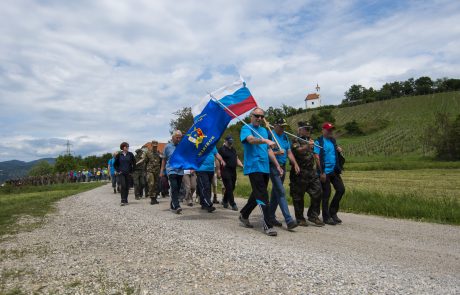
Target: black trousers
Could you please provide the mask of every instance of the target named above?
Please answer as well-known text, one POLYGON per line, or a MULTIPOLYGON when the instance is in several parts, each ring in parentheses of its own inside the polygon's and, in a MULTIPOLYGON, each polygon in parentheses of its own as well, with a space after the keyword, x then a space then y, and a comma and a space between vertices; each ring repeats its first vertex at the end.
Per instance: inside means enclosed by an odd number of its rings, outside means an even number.
POLYGON ((229 203, 231 207, 232 206, 236 205, 235 201, 234 200, 234 191, 237 177, 236 168, 224 168, 222 175, 222 181, 225 188, 225 193, 223 199, 223 204, 229 203))
POLYGON ((322 185, 323 192, 322 201, 322 211, 323 221, 337 214, 339 210, 340 202, 345 192, 345 188, 342 180, 340 174, 332 173, 326 175, 326 181, 322 185), (332 200, 329 205, 329 201, 331 193, 331 183, 334 188, 335 192, 334 196, 332 200))
POLYGON ((123 173, 118 175, 119 185, 120 183, 121 202, 123 203, 127 203, 128 201, 128 195, 131 182, 130 177, 130 175, 125 173, 123 173))
POLYGON ((198 171, 196 172, 197 178, 197 190, 199 193, 201 206, 206 207, 212 207, 213 205, 212 201, 211 200, 211 189, 212 181, 214 176, 214 172, 202 171, 198 171))
POLYGON ((272 225, 270 221, 269 210, 269 201, 267 188, 269 180, 269 174, 267 173, 256 172, 248 174, 252 189, 252 192, 250 196, 246 205, 242 208, 240 212, 243 218, 247 219, 257 205, 260 205, 263 215, 263 224, 264 228, 272 228, 272 225))

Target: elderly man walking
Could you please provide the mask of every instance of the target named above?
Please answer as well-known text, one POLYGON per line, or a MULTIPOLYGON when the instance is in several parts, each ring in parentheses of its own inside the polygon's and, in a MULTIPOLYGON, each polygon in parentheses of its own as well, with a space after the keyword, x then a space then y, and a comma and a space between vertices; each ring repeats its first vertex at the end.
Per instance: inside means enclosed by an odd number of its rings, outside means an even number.
POLYGON ((171 142, 166 145, 164 149, 162 163, 161 168, 160 177, 163 177, 165 169, 169 181, 171 192, 171 197, 170 208, 173 213, 179 214, 182 212, 182 208, 180 207, 179 196, 182 183, 182 179, 184 173, 182 169, 172 168, 170 165, 170 160, 172 155, 182 138, 182 132, 178 130, 173 132, 171 142))
POLYGON ((270 221, 269 204, 267 185, 268 187, 270 169, 269 164, 270 160, 274 164, 280 175, 283 175, 283 171, 278 162, 271 148, 275 146, 274 142, 268 139, 268 133, 266 129, 260 126, 261 123, 264 119, 264 111, 260 108, 255 108, 251 113, 251 124, 242 126, 240 137, 244 147, 244 175, 248 175, 252 188, 252 192, 246 204, 241 210, 239 219, 243 226, 250 228, 254 227, 249 221, 249 217, 255 207, 259 205, 263 213, 263 224, 264 232, 270 236, 276 236, 277 232, 273 228, 273 226, 270 221))

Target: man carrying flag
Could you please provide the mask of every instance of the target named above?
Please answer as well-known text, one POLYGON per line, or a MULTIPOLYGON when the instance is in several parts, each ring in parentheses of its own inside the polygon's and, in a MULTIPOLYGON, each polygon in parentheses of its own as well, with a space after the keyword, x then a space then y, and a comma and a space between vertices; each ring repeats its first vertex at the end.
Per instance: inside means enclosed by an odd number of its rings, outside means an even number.
POLYGON ((239 219, 243 226, 249 228, 253 227, 249 220, 249 216, 256 206, 259 205, 263 214, 263 222, 264 232, 270 236, 276 236, 277 234, 270 221, 268 194, 267 188, 269 180, 269 172, 270 174, 269 162, 271 161, 282 176, 283 170, 280 166, 271 148, 275 146, 275 142, 268 139, 268 133, 266 129, 260 126, 261 123, 264 119, 264 111, 257 107, 251 113, 251 124, 242 126, 240 137, 244 147, 244 174, 249 176, 250 184, 251 182, 252 192, 247 203, 241 210, 239 219))

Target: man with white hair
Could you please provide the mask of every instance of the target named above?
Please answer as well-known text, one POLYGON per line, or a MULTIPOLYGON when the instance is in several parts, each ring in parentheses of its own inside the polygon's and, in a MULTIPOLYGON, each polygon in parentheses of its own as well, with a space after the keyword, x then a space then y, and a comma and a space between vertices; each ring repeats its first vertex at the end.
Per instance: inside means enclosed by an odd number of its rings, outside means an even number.
POLYGON ((161 167, 160 177, 163 177, 165 169, 169 182, 171 190, 171 198, 170 207, 171 211, 177 214, 181 213, 182 209, 180 206, 179 197, 184 171, 181 169, 171 168, 169 161, 172 155, 182 138, 182 132, 179 130, 175 130, 172 135, 171 141, 166 145, 164 149, 162 162, 161 167))

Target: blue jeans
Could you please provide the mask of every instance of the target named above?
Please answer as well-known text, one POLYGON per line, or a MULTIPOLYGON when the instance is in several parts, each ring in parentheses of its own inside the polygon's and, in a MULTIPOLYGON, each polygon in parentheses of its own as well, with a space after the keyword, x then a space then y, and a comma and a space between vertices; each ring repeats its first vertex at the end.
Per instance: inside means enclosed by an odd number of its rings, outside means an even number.
POLYGON ((182 182, 183 175, 172 174, 168 174, 168 179, 170 184, 171 192, 171 197, 170 208, 174 210, 180 208, 179 198, 180 190, 182 182))
POLYGON ((272 182, 272 189, 270 201, 270 217, 272 220, 276 220, 275 213, 279 204, 280 208, 286 222, 289 223, 293 221, 293 219, 290 214, 286 197, 286 193, 283 185, 285 177, 286 169, 285 171, 285 166, 282 166, 284 172, 281 178, 279 172, 274 165, 270 164, 270 178, 272 182))

